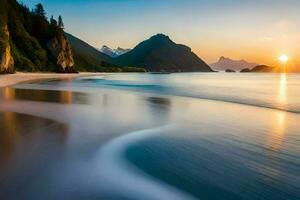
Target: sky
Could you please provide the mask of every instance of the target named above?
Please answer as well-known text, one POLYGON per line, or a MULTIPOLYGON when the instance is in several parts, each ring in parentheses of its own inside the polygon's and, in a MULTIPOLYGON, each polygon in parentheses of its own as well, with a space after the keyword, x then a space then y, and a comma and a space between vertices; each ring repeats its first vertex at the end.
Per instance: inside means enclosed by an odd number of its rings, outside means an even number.
POLYGON ((55 16, 62 15, 66 31, 76 36, 97 48, 106 45, 112 48, 120 47, 127 48, 132 48, 142 41, 158 33, 163 33, 169 36, 174 42, 187 45, 200 57, 208 63, 216 62, 220 56, 229 57, 233 59, 243 59, 261 64, 275 65, 280 54, 288 54, 290 59, 296 61, 300 58, 300 0, 294 0, 20 0, 32 9, 36 3, 42 3, 48 16, 55 16))

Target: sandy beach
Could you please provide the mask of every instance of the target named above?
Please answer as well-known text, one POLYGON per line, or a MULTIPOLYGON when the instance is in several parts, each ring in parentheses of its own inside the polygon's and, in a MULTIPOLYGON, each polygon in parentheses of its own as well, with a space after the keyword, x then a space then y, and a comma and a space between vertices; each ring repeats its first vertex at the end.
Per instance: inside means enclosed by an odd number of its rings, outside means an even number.
POLYGON ((83 72, 76 74, 67 74, 47 73, 24 73, 18 72, 14 74, 0 75, 0 88, 2 87, 6 87, 14 85, 20 83, 35 81, 41 80, 56 79, 71 79, 84 76, 91 76, 103 74, 104 73, 95 73, 83 72))

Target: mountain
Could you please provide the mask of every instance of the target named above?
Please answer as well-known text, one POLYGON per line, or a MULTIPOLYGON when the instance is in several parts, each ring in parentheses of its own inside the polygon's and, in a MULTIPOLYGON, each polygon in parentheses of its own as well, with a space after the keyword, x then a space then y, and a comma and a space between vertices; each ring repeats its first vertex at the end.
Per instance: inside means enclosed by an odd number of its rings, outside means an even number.
POLYGON ((113 58, 115 58, 126 53, 130 51, 132 49, 124 49, 119 47, 116 49, 112 49, 105 45, 104 44, 100 50, 100 52, 101 52, 113 58))
POLYGON ((203 72, 212 72, 213 70, 202 60, 195 54, 191 50, 189 47, 179 44, 174 43, 168 36, 161 34, 157 34, 149 39, 140 43, 132 50, 114 59, 116 63, 125 66, 129 66, 140 67, 144 68, 148 71, 155 72, 196 72, 194 71, 203 72))
POLYGON ((222 56, 217 62, 209 65, 215 70, 220 71, 225 71, 227 69, 231 69, 237 71, 239 71, 245 68, 252 68, 258 65, 255 63, 251 63, 244 60, 233 60, 229 58, 227 58, 222 56))
POLYGON ((0 0, 0 73, 12 73, 16 70, 23 71, 46 71, 69 72, 75 72, 73 55, 70 44, 64 33, 61 17, 59 23, 51 17, 50 23, 47 19, 42 5, 38 4, 32 12, 26 7, 20 4, 15 0, 0 0))

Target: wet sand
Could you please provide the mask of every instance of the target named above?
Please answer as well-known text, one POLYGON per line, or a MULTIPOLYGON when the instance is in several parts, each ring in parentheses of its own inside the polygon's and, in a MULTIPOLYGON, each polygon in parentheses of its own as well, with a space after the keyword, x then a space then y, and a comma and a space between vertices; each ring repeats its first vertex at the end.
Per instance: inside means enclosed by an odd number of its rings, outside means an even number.
POLYGON ((297 199, 300 180, 298 175, 300 163, 300 133, 299 114, 275 109, 219 101, 140 92, 99 87, 81 87, 71 80, 21 85, 0 89, 0 161, 0 199, 117 199, 174 199, 174 195, 179 199, 257 199, 297 199))
POLYGON ((0 75, 0 88, 10 86, 21 83, 29 82, 41 80, 61 79, 71 79, 79 77, 88 76, 100 75, 104 73, 90 73, 86 72, 75 74, 67 74, 47 73, 21 73, 19 72, 15 74, 0 75))

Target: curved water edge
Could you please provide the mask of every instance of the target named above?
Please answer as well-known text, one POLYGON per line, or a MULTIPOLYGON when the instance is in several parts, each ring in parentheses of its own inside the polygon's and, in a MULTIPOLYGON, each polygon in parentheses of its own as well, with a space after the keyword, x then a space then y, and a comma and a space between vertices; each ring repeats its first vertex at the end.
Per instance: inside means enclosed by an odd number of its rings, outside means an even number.
POLYGON ((105 84, 101 85, 87 84, 62 84, 57 85, 39 84, 23 84, 17 85, 13 88, 20 89, 42 90, 57 91, 64 91, 81 92, 96 93, 100 91, 108 90, 123 91, 128 91, 136 93, 142 93, 146 95, 173 96, 190 98, 215 101, 238 104, 248 106, 252 106, 262 108, 270 109, 292 113, 296 114, 300 114, 300 105, 296 105, 295 108, 290 108, 285 105, 279 105, 276 103, 271 103, 264 100, 257 100, 253 101, 253 99, 240 99, 231 97, 217 96, 212 95, 204 93, 200 94, 196 94, 182 90, 178 90, 175 88, 168 87, 155 85, 141 85, 137 86, 128 84, 123 85, 119 83, 117 84, 105 84))
POLYGON ((295 113, 300 113, 300 86, 300 75, 296 74, 253 74, 247 75, 241 74, 234 76, 222 73, 220 74, 192 73, 184 73, 182 74, 160 75, 126 75, 128 76, 117 75, 83 78, 75 80, 73 85, 78 85, 90 87, 102 87, 116 89, 127 90, 146 93, 165 95, 169 95, 186 97, 227 102, 280 110, 295 113))
MULTIPOLYGON (((159 175, 151 173, 147 167, 154 169, 162 167, 169 167, 161 171, 168 176, 174 172, 175 179, 179 180, 184 184, 190 181, 181 181, 178 176, 212 181, 212 175, 216 175, 215 186, 236 188, 238 181, 244 187, 244 181, 257 177, 263 177, 259 181, 271 181, 271 187, 278 181, 278 188, 285 193, 294 194, 294 186, 299 181, 292 175, 297 173, 299 145, 298 126, 299 115, 259 108, 239 105, 244 103, 233 104, 202 100, 198 97, 190 98, 191 93, 167 87, 163 84, 153 87, 147 83, 143 83, 138 86, 118 83, 115 87, 107 86, 93 82, 89 83, 73 81, 52 81, 38 84, 23 84, 16 87, 35 89, 29 92, 6 92, 0 102, 0 111, 16 112, 46 118, 68 124, 63 129, 66 134, 61 134, 63 140, 60 144, 62 153, 65 149, 69 152, 67 157, 61 157, 60 166, 55 166, 50 169, 40 168, 45 173, 24 189, 33 196, 47 197, 49 192, 63 200, 66 193, 78 198, 78 193, 99 196, 104 195, 134 199, 192 199, 198 196, 188 190, 165 179, 159 175), (58 92, 50 92, 45 94, 37 89, 68 91, 66 94, 58 92), (188 161, 197 161, 198 165, 192 169, 182 170, 194 163, 188 161), (138 157, 128 157, 128 153, 138 152, 138 157), (227 171, 224 175, 229 181, 225 183, 221 175, 223 171, 227 171), (40 180, 50 187, 39 187, 40 180), (83 97, 71 91, 83 92, 83 97), (239 164, 234 166, 231 161, 235 161, 239 164), (209 169, 216 173, 208 172, 204 169, 209 169), (190 176, 195 172, 198 176, 190 176), (233 170, 232 174, 226 169, 233 170), (161 159, 160 155, 167 155, 161 159), (86 152, 81 155, 77 152, 86 152), (164 126, 164 124, 177 124, 164 126), (246 171, 250 167, 252 171, 246 171)), ((205 189, 199 189, 198 182, 193 182, 198 191, 202 193, 205 189)), ((259 186, 263 191, 260 195, 265 195, 265 187, 259 186)), ((225 197, 212 189, 212 193, 225 197)), ((259 188, 253 187, 251 191, 255 191, 259 188)), ((208 99, 215 98, 208 95, 208 99)))
POLYGON ((99 170, 101 167, 101 174, 103 174, 107 180, 107 184, 109 184, 112 186, 118 186, 113 188, 117 190, 119 187, 121 192, 127 195, 125 196, 136 197, 137 199, 162 200, 168 199, 177 200, 193 200, 194 198, 185 193, 166 184, 146 174, 137 168, 132 164, 125 159, 124 153, 128 146, 141 140, 143 140, 149 137, 171 129, 175 127, 174 125, 169 125, 160 127, 142 130, 125 134, 125 135, 117 138, 105 145, 100 149, 99 154, 97 158, 99 165, 99 170))

